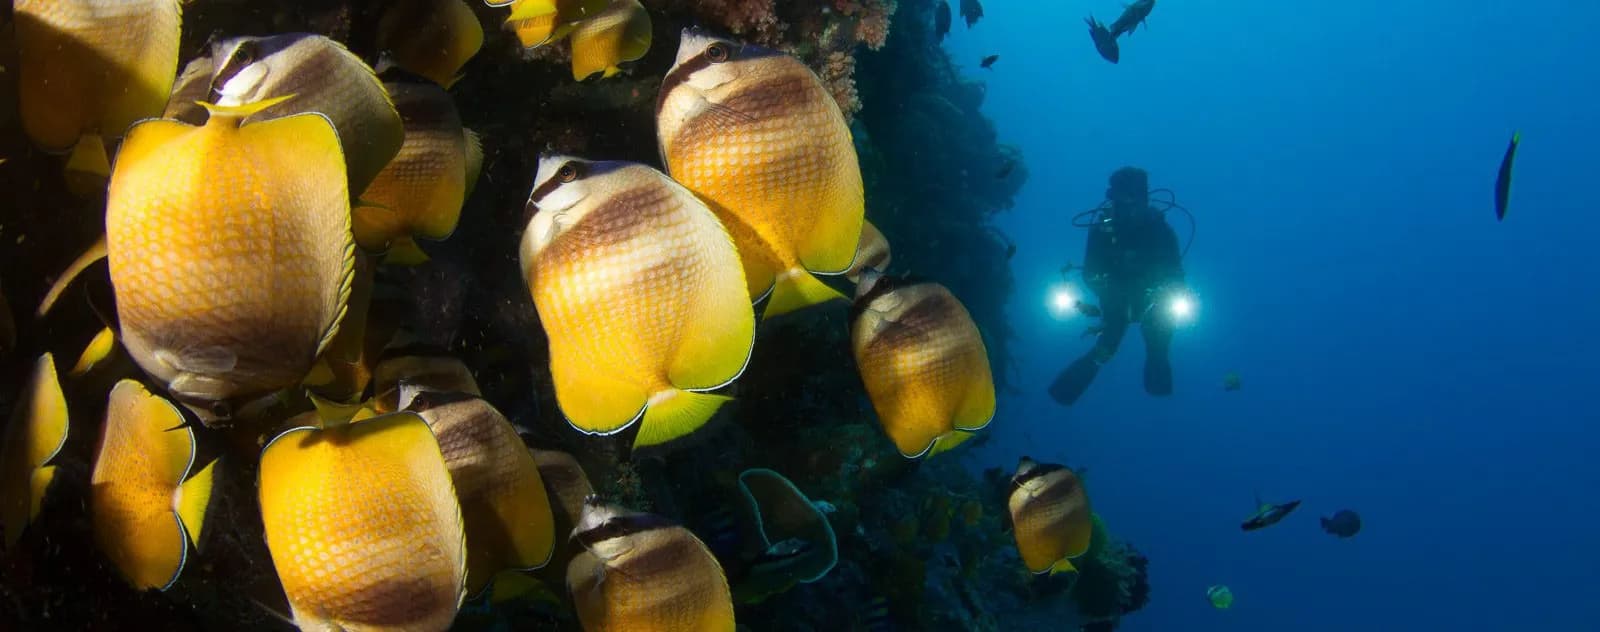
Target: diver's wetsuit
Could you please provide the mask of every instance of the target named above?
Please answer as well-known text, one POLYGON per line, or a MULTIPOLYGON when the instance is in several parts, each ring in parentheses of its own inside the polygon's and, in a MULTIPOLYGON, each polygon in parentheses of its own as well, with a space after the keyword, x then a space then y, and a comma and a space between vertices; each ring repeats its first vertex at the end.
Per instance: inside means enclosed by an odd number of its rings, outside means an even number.
POLYGON ((1168 353, 1174 325, 1169 311, 1153 305, 1163 292, 1182 288, 1184 277, 1177 235, 1161 214, 1143 201, 1144 212, 1112 211, 1108 221, 1097 222, 1089 232, 1082 277, 1100 299, 1103 328, 1094 347, 1066 368, 1050 387, 1050 394, 1062 405, 1071 405, 1080 397, 1095 377, 1100 367, 1114 355, 1131 323, 1139 321, 1146 348, 1144 383, 1146 391, 1153 395, 1169 395, 1172 391, 1172 376, 1168 353))

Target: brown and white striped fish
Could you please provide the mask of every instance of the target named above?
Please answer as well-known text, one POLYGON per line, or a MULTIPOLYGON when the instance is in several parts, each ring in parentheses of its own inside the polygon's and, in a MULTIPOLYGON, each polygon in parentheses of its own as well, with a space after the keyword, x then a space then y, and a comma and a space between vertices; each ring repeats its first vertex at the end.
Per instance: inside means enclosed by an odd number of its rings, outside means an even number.
POLYGON ((520 253, 525 279, 549 342, 551 371, 558 403, 571 425, 587 433, 610 435, 640 423, 634 446, 656 445, 688 434, 702 426, 728 398, 712 393, 741 375, 753 347, 754 320, 734 244, 716 217, 695 195, 652 168, 637 163, 588 161, 562 155, 542 159, 528 205, 536 210, 524 233, 520 253))
POLYGON ((846 273, 854 259, 864 220, 864 190, 851 132, 835 100, 814 72, 798 59, 779 52, 684 30, 675 65, 664 78, 657 102, 658 145, 670 176, 705 199, 723 221, 739 247, 752 300, 767 296, 763 314, 770 317, 844 296, 816 277, 846 273))
POLYGON ((688 530, 658 515, 630 511, 592 496, 585 501, 583 514, 571 537, 585 548, 568 566, 567 586, 584 629, 589 632, 620 630, 692 630, 710 632, 732 632, 735 628, 732 598, 722 567, 707 547, 688 530))
POLYGON ((995 413, 995 392, 985 344, 967 309, 944 287, 935 283, 893 280, 870 268, 862 273, 851 315, 852 346, 860 374, 884 430, 904 457, 913 458, 939 453, 955 447, 989 424, 995 413))
POLYGON ((290 33, 265 37, 238 37, 215 42, 209 54, 190 61, 178 78, 163 116, 198 125, 207 119, 197 101, 232 106, 280 97, 293 97, 251 114, 246 123, 280 118, 301 113, 317 112, 327 118, 336 130, 347 166, 348 194, 357 198, 400 150, 406 133, 400 116, 372 68, 337 41, 310 33, 290 33))
POLYGON ((1020 555, 1030 571, 1036 574, 1071 572, 1076 570, 1070 560, 1081 556, 1088 550, 1092 532, 1092 520, 1088 497, 1080 480, 1072 470, 1063 465, 1038 463, 1028 457, 1022 457, 1011 481, 1008 505, 1015 538, 1020 555))

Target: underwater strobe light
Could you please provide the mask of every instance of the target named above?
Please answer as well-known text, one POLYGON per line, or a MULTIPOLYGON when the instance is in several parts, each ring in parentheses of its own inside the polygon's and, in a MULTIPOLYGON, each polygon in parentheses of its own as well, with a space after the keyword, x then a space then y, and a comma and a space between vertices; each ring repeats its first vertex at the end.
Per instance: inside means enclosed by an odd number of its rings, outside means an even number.
POLYGON ((1196 299, 1187 291, 1179 290, 1170 293, 1166 299, 1166 307, 1174 324, 1179 325, 1184 325, 1192 322, 1197 311, 1196 299))
POLYGON ((1072 286, 1067 284, 1059 284, 1051 288, 1048 295, 1048 306, 1052 316, 1058 319, 1066 319, 1072 317, 1077 311, 1076 307, 1079 303, 1078 294, 1072 286))

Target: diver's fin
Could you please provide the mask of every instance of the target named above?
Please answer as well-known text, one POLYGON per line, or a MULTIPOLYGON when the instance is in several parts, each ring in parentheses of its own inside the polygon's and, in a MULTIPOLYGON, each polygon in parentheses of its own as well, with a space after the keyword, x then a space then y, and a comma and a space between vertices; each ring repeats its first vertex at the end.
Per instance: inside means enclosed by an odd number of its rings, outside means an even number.
POLYGON ((660 444, 688 435, 705 424, 730 397, 719 395, 673 389, 652 398, 644 413, 639 432, 634 441, 635 448, 660 444))

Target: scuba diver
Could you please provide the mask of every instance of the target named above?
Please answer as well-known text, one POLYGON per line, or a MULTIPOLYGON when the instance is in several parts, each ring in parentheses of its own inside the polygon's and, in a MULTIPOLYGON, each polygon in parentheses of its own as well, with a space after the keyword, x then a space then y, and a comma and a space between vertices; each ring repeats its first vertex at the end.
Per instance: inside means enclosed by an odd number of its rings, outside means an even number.
POLYGON ((1049 388, 1053 400, 1070 407, 1087 389, 1101 367, 1114 356, 1130 324, 1138 322, 1145 342, 1144 388, 1150 395, 1169 396, 1173 390, 1169 348, 1174 329, 1193 307, 1187 295, 1182 264, 1183 255, 1174 229, 1165 221, 1165 210, 1182 207, 1164 199, 1165 209, 1152 208, 1146 170, 1125 166, 1111 174, 1104 204, 1074 218, 1073 225, 1089 229, 1082 275, 1087 286, 1099 298, 1099 309, 1080 303, 1080 311, 1092 316, 1098 311, 1102 322, 1095 345, 1060 373, 1049 388))

